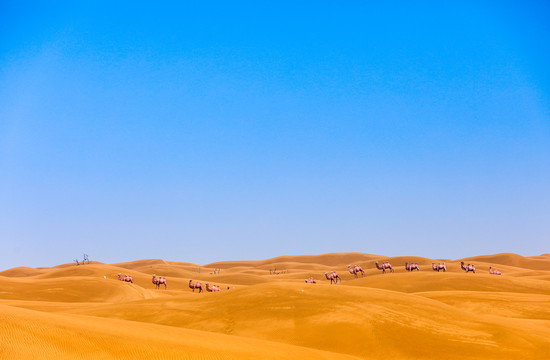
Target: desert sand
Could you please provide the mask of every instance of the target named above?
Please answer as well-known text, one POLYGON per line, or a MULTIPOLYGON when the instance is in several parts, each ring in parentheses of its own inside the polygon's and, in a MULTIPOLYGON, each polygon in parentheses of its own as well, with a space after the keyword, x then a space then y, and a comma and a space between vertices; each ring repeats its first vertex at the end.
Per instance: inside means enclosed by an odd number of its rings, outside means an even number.
POLYGON ((411 257, 388 257, 358 253, 336 253, 310 256, 285 256, 259 261, 227 261, 205 265, 157 260, 147 260, 110 264, 95 262, 85 265, 65 264, 50 268, 15 268, 0 272, 0 359, 328 359, 545 359, 550 359, 550 254, 528 257, 511 254, 499 254, 452 260, 411 257), (219 292, 192 292, 188 285, 190 279, 221 286, 219 292), (152 274, 167 277, 168 289, 157 289, 151 282, 152 274), (396 271, 384 274, 375 267, 375 261, 389 261, 396 271), (342 284, 331 285, 323 273, 336 270, 342 279, 342 284), (348 272, 347 265, 363 267, 366 276, 356 279, 348 272), (476 273, 466 273, 460 269, 460 261, 476 264, 476 273), (404 265, 406 261, 419 263, 421 271, 407 272, 404 265), (448 272, 434 272, 431 263, 445 262, 448 272), (117 273, 132 275, 134 283, 118 281, 117 273), (501 276, 488 274, 490 266, 503 272, 501 276), (316 284, 304 283, 310 276, 316 280, 316 284))

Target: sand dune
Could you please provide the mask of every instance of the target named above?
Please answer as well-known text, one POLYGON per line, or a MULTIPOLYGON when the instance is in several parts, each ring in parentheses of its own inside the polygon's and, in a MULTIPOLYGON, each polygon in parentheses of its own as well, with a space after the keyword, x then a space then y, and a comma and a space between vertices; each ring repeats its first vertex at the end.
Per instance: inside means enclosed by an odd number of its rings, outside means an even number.
POLYGON ((0 305, 0 325, 1 343, 0 358, 6 359, 189 359, 280 359, 298 357, 302 358, 333 359, 354 359, 352 357, 310 349, 253 339, 143 323, 135 323, 110 319, 46 313, 9 307, 0 305))
POLYGON ((444 359, 547 359, 546 351, 550 346, 550 256, 523 257, 513 254, 484 255, 463 260, 476 265, 477 273, 464 273, 460 268, 460 260, 445 260, 416 257, 389 257, 357 253, 340 253, 323 255, 287 256, 258 261, 226 261, 200 266, 196 264, 150 260, 111 264, 97 263, 79 266, 73 264, 37 269, 20 267, 0 272, 1 359, 67 358, 76 359, 248 359, 324 359, 355 358, 430 359, 444 354, 444 359), (189 278, 220 285, 223 291, 216 293, 193 293, 188 287, 189 278), (168 290, 156 290, 150 280, 153 273, 168 277, 168 290), (367 275, 356 280, 346 269, 349 264, 363 266, 367 275), (373 266, 375 261, 390 261, 396 272, 384 274, 373 266), (337 270, 343 281, 337 286, 322 278, 324 272, 337 270), (403 266, 406 261, 420 263, 421 272, 407 272, 403 266), (448 272, 433 272, 431 262, 445 261, 448 272), (135 284, 117 281, 117 273, 132 274, 135 284), (500 269, 504 276, 489 275, 488 266, 500 269), (319 284, 305 284, 304 279, 312 275, 319 284), (220 274, 212 273, 215 268, 222 269, 220 274))
POLYGON ((468 258, 462 259, 466 262, 480 262, 505 265, 523 268, 525 269, 542 270, 548 270, 548 258, 543 256, 537 257, 524 257, 516 254, 506 253, 508 254, 487 255, 468 258))
POLYGON ((357 261, 368 261, 379 257, 380 256, 361 253, 329 253, 331 254, 313 255, 295 255, 275 257, 271 259, 254 261, 228 261, 218 262, 206 265, 210 267, 227 268, 239 266, 244 266, 248 267, 252 266, 257 267, 266 267, 284 264, 290 262, 304 264, 319 264, 329 266, 333 266, 347 264, 357 261))
POLYGON ((10 269, 0 272, 0 276, 13 277, 25 277, 34 276, 47 272, 47 269, 38 269, 26 267, 18 267, 10 269))

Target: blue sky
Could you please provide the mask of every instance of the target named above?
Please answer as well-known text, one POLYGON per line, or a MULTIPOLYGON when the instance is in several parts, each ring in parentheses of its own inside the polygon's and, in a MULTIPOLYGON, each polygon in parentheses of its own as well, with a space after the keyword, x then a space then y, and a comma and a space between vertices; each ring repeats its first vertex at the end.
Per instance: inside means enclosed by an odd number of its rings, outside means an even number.
POLYGON ((148 258, 206 263, 220 260, 259 259, 282 255, 353 251, 382 254, 453 258, 503 252, 533 255, 550 252, 550 137, 550 6, 544 2, 377 3, 293 2, 217 2, 199 3, 95 2, 91 5, 2 1, 0 5, 0 237, 0 269, 22 266, 49 266, 69 262, 87 252, 92 260, 114 262, 148 258))

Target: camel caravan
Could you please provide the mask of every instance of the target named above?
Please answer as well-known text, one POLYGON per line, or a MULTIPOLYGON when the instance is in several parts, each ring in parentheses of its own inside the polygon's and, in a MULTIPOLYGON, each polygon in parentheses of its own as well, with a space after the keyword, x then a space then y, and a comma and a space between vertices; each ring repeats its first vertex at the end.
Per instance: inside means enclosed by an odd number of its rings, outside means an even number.
MULTIPOLYGON (((222 289, 217 285, 212 285, 208 282, 204 284, 201 281, 189 279, 189 288, 193 291, 198 290, 199 293, 204 292, 218 292, 222 289)), ((366 274, 361 266, 357 265, 352 266, 348 264, 347 269, 351 276, 358 280, 360 272, 361 276, 365 278, 366 274)), ((159 290, 161 285, 164 285, 164 290, 167 290, 167 281, 165 277, 152 274, 152 283, 159 290)), ((395 272, 391 264, 387 261, 380 262, 375 260, 375 265, 378 270, 381 270, 384 275, 388 269, 390 273, 395 272)), ((324 273, 326 280, 330 280, 330 284, 337 284, 342 282, 342 278, 334 271, 324 273)), ((447 269, 444 262, 436 263, 432 261, 432 270, 438 272, 442 271, 446 273, 447 269)), ((406 271, 411 272, 415 271, 420 271, 420 267, 418 263, 414 263, 406 262, 404 266, 406 271)), ((461 269, 467 273, 469 272, 476 273, 476 269, 474 264, 466 264, 461 260, 461 269)), ((135 284, 131 275, 118 273, 118 280, 135 284)), ((490 275, 502 275, 501 270, 493 269, 490 265, 489 270, 490 275)), ((304 281, 309 284, 316 284, 317 282, 312 276, 304 281)), ((219 274, 219 269, 215 269, 211 274, 219 274)), ((226 288, 229 290, 229 286, 226 288)))
POLYGON ((126 282, 134 283, 132 278, 131 275, 126 275, 126 273, 123 277, 121 273, 118 273, 118 280, 126 282))
MULTIPOLYGON (((392 265, 387 261, 380 262, 376 260, 375 265, 378 270, 382 270, 384 275, 388 269, 390 273, 394 272, 392 265)), ((362 277, 366 276, 365 273, 361 267, 357 265, 353 266, 349 265, 347 267, 350 274, 356 279, 358 278, 358 274, 361 273, 362 277)), ((341 279, 334 270, 329 273, 325 272, 325 278, 333 283, 337 284, 341 279)), ((438 272, 442 271, 447 272, 446 264, 443 262, 436 263, 432 261, 432 270, 438 272)), ((420 271, 420 267, 418 263, 413 263, 405 262, 405 270, 409 272, 420 271)), ((461 269, 467 272, 475 273, 476 271, 474 264, 467 264, 466 266, 463 260, 461 263, 461 269)), ((489 273, 492 275, 502 275, 502 272, 489 266, 489 273)), ((307 283, 315 283, 312 277, 304 281, 307 283)))

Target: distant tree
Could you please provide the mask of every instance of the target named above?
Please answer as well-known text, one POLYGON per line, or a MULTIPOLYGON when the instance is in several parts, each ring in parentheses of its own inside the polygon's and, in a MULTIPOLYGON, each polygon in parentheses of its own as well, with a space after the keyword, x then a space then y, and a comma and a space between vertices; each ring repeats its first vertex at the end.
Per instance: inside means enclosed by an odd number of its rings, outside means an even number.
POLYGON ((79 265, 83 265, 87 263, 89 264, 89 258, 87 254, 83 254, 83 259, 80 263, 78 259, 75 259, 74 262, 76 262, 77 267, 79 265))

